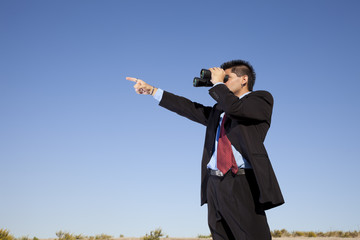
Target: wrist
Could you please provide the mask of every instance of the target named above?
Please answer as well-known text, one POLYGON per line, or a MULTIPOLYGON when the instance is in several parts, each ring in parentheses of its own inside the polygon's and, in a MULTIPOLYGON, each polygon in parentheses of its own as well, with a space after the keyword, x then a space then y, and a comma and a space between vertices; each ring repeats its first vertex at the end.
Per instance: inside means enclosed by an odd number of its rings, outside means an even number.
POLYGON ((150 94, 153 96, 154 96, 157 90, 158 89, 153 86, 150 94))
POLYGON ((219 83, 223 83, 224 82, 217 79, 212 79, 210 80, 214 85, 219 83))

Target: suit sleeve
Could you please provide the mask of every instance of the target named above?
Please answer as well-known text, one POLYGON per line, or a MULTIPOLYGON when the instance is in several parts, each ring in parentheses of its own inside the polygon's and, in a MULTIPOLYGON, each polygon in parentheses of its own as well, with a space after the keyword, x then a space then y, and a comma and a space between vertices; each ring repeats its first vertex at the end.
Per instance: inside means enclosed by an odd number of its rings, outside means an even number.
POLYGON ((242 120, 247 119, 261 121, 270 121, 272 113, 273 101, 273 97, 269 92, 263 91, 256 91, 249 94, 240 99, 231 92, 225 84, 221 84, 214 87, 209 90, 209 94, 218 102, 218 106, 229 116, 234 119, 242 120))
POLYGON ((186 98, 179 96, 173 94, 168 92, 164 91, 164 93, 159 105, 167 109, 176 113, 193 121, 197 122, 206 126, 207 125, 209 116, 212 109, 212 107, 207 107, 195 102, 193 102, 186 98))

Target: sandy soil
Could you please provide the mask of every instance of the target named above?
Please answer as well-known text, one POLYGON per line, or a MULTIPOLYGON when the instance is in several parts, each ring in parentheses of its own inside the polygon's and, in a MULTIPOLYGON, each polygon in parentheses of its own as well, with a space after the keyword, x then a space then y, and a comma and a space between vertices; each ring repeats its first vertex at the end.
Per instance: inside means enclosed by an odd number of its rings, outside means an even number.
MULTIPOLYGON (((347 238, 329 237, 283 237, 281 238, 273 238, 273 240, 360 240, 360 238, 347 238)), ((210 240, 212 239, 198 238, 161 238, 161 240, 210 240)), ((140 240, 143 238, 130 238, 124 237, 126 238, 122 238, 114 239, 115 240, 140 240)))
MULTIPOLYGON (((331 237, 284 237, 280 238, 272 238, 272 240, 360 240, 360 237, 354 238, 349 238, 331 237)), ((199 238, 174 238, 168 237, 170 238, 159 238, 162 240, 211 240, 213 239, 199 238)), ((142 238, 130 237, 126 237, 122 238, 113 238, 110 240, 142 240, 142 238)), ((44 240, 58 240, 56 239, 41 239, 44 240)))
POLYGON ((280 238, 273 238, 273 240, 352 240, 359 240, 360 238, 347 238, 331 237, 284 237, 280 238))
POLYGON ((347 238, 331 237, 284 237, 280 238, 273 238, 273 240, 352 240, 359 240, 360 238, 347 238))

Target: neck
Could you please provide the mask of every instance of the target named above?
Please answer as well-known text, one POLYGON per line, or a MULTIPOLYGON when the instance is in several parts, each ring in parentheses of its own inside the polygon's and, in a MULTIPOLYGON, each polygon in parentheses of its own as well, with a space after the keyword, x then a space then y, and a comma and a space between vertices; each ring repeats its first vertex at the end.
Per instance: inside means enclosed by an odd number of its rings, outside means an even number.
POLYGON ((246 88, 241 88, 238 92, 234 93, 237 97, 240 97, 244 94, 248 92, 251 92, 246 88))

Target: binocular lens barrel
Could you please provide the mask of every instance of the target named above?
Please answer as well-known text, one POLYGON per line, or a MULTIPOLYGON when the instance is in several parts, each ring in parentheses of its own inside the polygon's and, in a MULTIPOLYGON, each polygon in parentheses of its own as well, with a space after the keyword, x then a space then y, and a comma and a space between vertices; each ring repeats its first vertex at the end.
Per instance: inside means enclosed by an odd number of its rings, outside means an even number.
MULTIPOLYGON (((207 69, 202 69, 200 73, 200 78, 196 77, 193 80, 193 86, 196 87, 209 87, 213 86, 212 82, 210 81, 211 79, 211 71, 207 69)), ((229 76, 227 74, 224 78, 224 82, 225 84, 228 80, 229 76)))
POLYGON ((200 73, 200 78, 205 79, 211 79, 211 71, 206 69, 202 69, 200 73))
POLYGON ((213 85, 210 80, 211 79, 206 79, 195 77, 193 80, 193 86, 196 87, 208 87, 213 86, 213 85))

